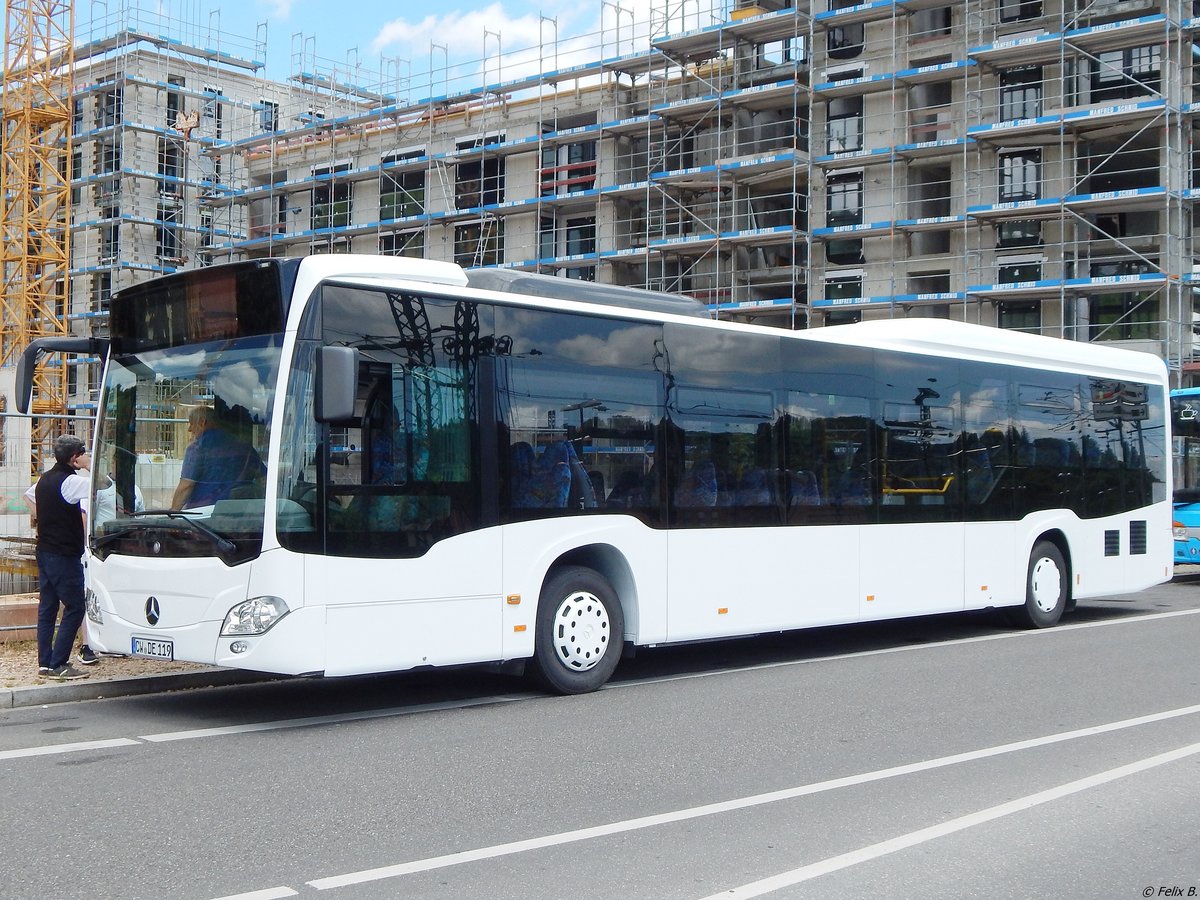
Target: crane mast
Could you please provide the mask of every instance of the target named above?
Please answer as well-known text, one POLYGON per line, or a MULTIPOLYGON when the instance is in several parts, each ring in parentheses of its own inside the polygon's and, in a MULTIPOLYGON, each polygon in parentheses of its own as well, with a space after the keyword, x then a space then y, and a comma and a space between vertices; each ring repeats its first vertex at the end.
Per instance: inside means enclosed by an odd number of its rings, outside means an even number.
MULTIPOLYGON (((0 365, 11 366, 32 338, 68 334, 72 158, 72 89, 74 58, 74 7, 70 0, 6 0, 2 125, 0 136, 0 277, 4 283, 0 300, 0 365)), ((67 363, 60 357, 48 359, 35 374, 30 411, 34 413, 30 463, 34 474, 40 472, 56 429, 60 429, 67 406, 67 363)))

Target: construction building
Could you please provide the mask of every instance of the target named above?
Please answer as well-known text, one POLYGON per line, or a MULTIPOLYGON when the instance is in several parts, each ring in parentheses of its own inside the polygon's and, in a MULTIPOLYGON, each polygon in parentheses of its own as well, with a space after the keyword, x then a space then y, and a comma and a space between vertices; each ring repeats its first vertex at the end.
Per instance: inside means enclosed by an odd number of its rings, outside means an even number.
MULTIPOLYGON (((619 21, 600 38, 594 59, 557 66, 558 38, 539 46, 536 73, 474 85, 429 79, 443 90, 274 133, 247 136, 209 152, 245 158, 245 184, 232 184, 220 201, 247 212, 248 232, 213 244, 213 259, 348 251, 410 254, 684 292, 704 300, 716 314, 798 329, 882 316, 941 316, 1076 339, 1110 341, 1158 353, 1182 377, 1193 365, 1193 64, 1196 10, 1176 0, 1119 0, 1065 6, 1053 0, 1000 0, 984 3, 895 0, 798 8, 783 0, 697 9, 665 0, 651 16, 649 37, 626 41, 619 21)), ((503 74, 507 60, 498 50, 481 71, 503 74)))
MULTIPOLYGON (((224 260, 328 252, 406 254, 688 293, 706 302, 715 315, 798 329, 878 317, 939 316, 1081 340, 1112 341, 1162 355, 1182 382, 1193 368, 1194 160, 1196 9, 1178 0, 1107 0, 1066 7, 1057 0, 891 0, 794 6, 791 0, 658 0, 644 29, 620 4, 603 2, 605 29, 588 42, 558 37, 554 20, 544 18, 541 45, 503 54, 500 35, 482 35, 495 50, 475 65, 452 65, 445 47, 431 47, 428 71, 415 77, 401 60, 380 64, 389 74, 317 61, 311 37, 293 36, 293 75, 275 82, 263 75, 265 38, 239 42, 215 29, 133 10, 92 20, 75 45, 69 317, 72 331, 104 334, 107 296, 143 278, 224 260)), ((79 359, 69 367, 69 407, 85 415, 94 405, 95 360, 79 359)))
MULTIPOLYGON (((556 21, 543 16, 539 46, 503 52, 501 34, 485 32, 483 60, 452 64, 447 46, 432 45, 426 69, 387 59, 371 72, 351 53, 344 64, 317 59, 314 38, 292 35, 292 74, 279 81, 265 76, 265 26, 251 41, 224 34, 215 15, 198 24, 124 6, 110 16, 100 4, 75 36, 70 84, 70 197, 68 290, 17 232, 7 243, 6 272, 21 264, 50 285, 34 309, 4 311, 79 334, 105 334, 108 297, 123 286, 183 268, 254 257, 349 251, 419 256, 687 293, 707 303, 714 316, 798 329, 882 317, 944 317, 1086 341, 1105 341, 1157 353, 1185 385, 1200 368, 1194 344, 1196 154, 1199 0, 810 0, 656 0, 645 23, 618 2, 601 0, 599 34, 559 36, 556 21)), ((20 495, 29 480, 29 433, 22 420, 0 418, 6 535, 25 532, 20 495)), ((86 436, 96 399, 98 360, 69 359, 45 395, 86 436)), ((45 98, 25 102, 43 116, 45 98)), ((25 332, 4 330, 6 346, 25 332)))

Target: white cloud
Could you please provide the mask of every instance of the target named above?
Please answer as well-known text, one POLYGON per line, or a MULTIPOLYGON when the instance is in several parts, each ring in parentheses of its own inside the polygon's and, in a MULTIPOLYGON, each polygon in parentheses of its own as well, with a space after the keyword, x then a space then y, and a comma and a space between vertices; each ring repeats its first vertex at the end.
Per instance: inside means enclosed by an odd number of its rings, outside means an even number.
POLYGON ((264 10, 265 15, 272 19, 279 19, 286 20, 290 18, 291 13, 295 0, 258 0, 257 5, 264 10))
POLYGON ((595 1, 559 9, 555 18, 543 18, 535 13, 511 14, 500 1, 470 12, 435 12, 418 19, 399 18, 386 22, 369 42, 370 52, 408 60, 414 95, 421 95, 427 87, 431 95, 517 79, 536 73, 646 50, 650 31, 673 33, 712 24, 710 12, 697 12, 688 4, 686 18, 675 17, 669 24, 655 17, 664 14, 664 0, 595 1))

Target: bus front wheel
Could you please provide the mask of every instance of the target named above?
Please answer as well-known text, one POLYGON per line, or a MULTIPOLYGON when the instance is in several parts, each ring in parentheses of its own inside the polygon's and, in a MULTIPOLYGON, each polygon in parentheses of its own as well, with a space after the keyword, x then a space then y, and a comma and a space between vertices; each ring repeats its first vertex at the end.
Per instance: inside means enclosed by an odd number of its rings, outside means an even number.
POLYGON ((1067 605, 1069 590, 1069 571, 1061 551, 1053 542, 1040 541, 1034 547, 1029 560, 1026 583, 1026 599, 1025 604, 1012 610, 1013 625, 1030 628, 1047 628, 1058 623, 1067 605))
POLYGON ((537 679, 547 688, 560 694, 577 694, 595 691, 608 680, 621 657, 624 629, 622 608, 615 592, 605 578, 592 569, 579 566, 568 566, 554 571, 543 586, 538 605, 533 668, 537 679))

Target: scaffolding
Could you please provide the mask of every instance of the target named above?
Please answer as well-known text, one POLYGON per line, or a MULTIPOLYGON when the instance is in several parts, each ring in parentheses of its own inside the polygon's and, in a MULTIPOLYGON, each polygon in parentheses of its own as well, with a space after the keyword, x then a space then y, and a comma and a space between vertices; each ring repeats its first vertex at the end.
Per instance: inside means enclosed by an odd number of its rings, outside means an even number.
POLYGON ((338 249, 417 255, 683 292, 705 301, 714 315, 797 328, 886 316, 940 316, 1082 340, 1103 340, 1155 352, 1184 380, 1193 370, 1193 76, 1196 19, 1180 0, 1056 4, 1050 0, 943 3, 932 0, 817 0, 813 7, 787 0, 656 0, 644 22, 618 2, 601 0, 601 32, 588 38, 559 36, 557 20, 542 16, 538 46, 509 50, 495 31, 482 34, 478 62, 452 64, 446 47, 431 46, 424 83, 409 72, 404 95, 345 117, 331 128, 301 127, 250 140, 247 166, 255 187, 228 202, 251 208, 251 222, 274 222, 272 234, 217 242, 213 253, 226 259, 338 249), (340 170, 345 217, 326 228, 304 205, 323 177, 309 161, 315 144, 340 170), (282 191, 306 228, 273 219, 282 191))
MULTIPOLYGON (((706 303, 713 316, 799 329, 873 318, 934 316, 1147 350, 1166 360, 1177 384, 1190 385, 1200 372, 1195 340, 1197 153, 1197 14, 1180 0, 653 0, 649 7, 599 0, 598 32, 563 35, 557 19, 542 15, 535 44, 516 48, 494 29, 430 47, 422 59, 383 58, 368 66, 354 49, 337 61, 318 56, 314 35, 291 35, 291 74, 275 81, 265 73, 266 28, 247 39, 223 32, 217 12, 197 21, 94 0, 78 34, 72 83, 35 80, 10 61, 5 100, 38 84, 39 99, 27 99, 44 152, 22 177, 50 179, 16 192, 6 143, 5 235, 8 285, 6 323, 102 337, 111 293, 152 276, 226 260, 348 251, 416 256, 688 293, 706 303), (60 218, 32 228, 20 217, 35 207, 60 218), (53 111, 70 124, 54 138, 45 118, 53 111), (50 250, 60 237, 69 268, 50 250)), ((45 420, 55 428, 85 429, 95 407, 98 360, 82 357, 42 370, 42 394, 75 419, 45 420)), ((0 415, 9 535, 25 529, 19 498, 28 481, 27 433, 0 415)), ((3 334, 5 361, 36 332, 3 334)), ((63 58, 33 53, 40 66, 63 58)))
MULTIPOLYGON (((11 365, 34 337, 66 334, 67 276, 70 256, 70 198, 68 165, 72 145, 70 109, 66 100, 72 79, 74 18, 71 3, 12 0, 6 3, 3 118, 0 128, 0 229, 0 276, 4 280, 0 315, 0 364, 11 365)), ((55 361, 41 368, 34 379, 31 408, 36 416, 25 471, 40 472, 53 436, 47 416, 64 411, 69 385, 64 362, 55 361)))
MULTIPOLYGON (((542 16, 535 46, 511 48, 497 30, 479 34, 477 59, 434 43, 422 61, 382 58, 371 68, 353 50, 340 62, 317 57, 315 36, 292 34, 291 76, 274 82, 264 74, 265 29, 249 41, 222 34, 218 15, 188 23, 124 7, 112 14, 97 0, 80 47, 72 106, 70 328, 103 334, 110 293, 146 277, 227 259, 351 251, 420 256, 690 293, 715 315, 796 328, 885 316, 944 316, 1082 340, 1108 340, 1156 352, 1184 379, 1193 369, 1194 45, 1199 21, 1180 0, 939 2, 915 0, 655 0, 644 17, 618 0, 600 0, 600 31, 591 35, 560 35, 557 19, 542 16)), ((84 414, 93 406, 94 362, 81 359, 67 375, 69 407, 84 414)))

